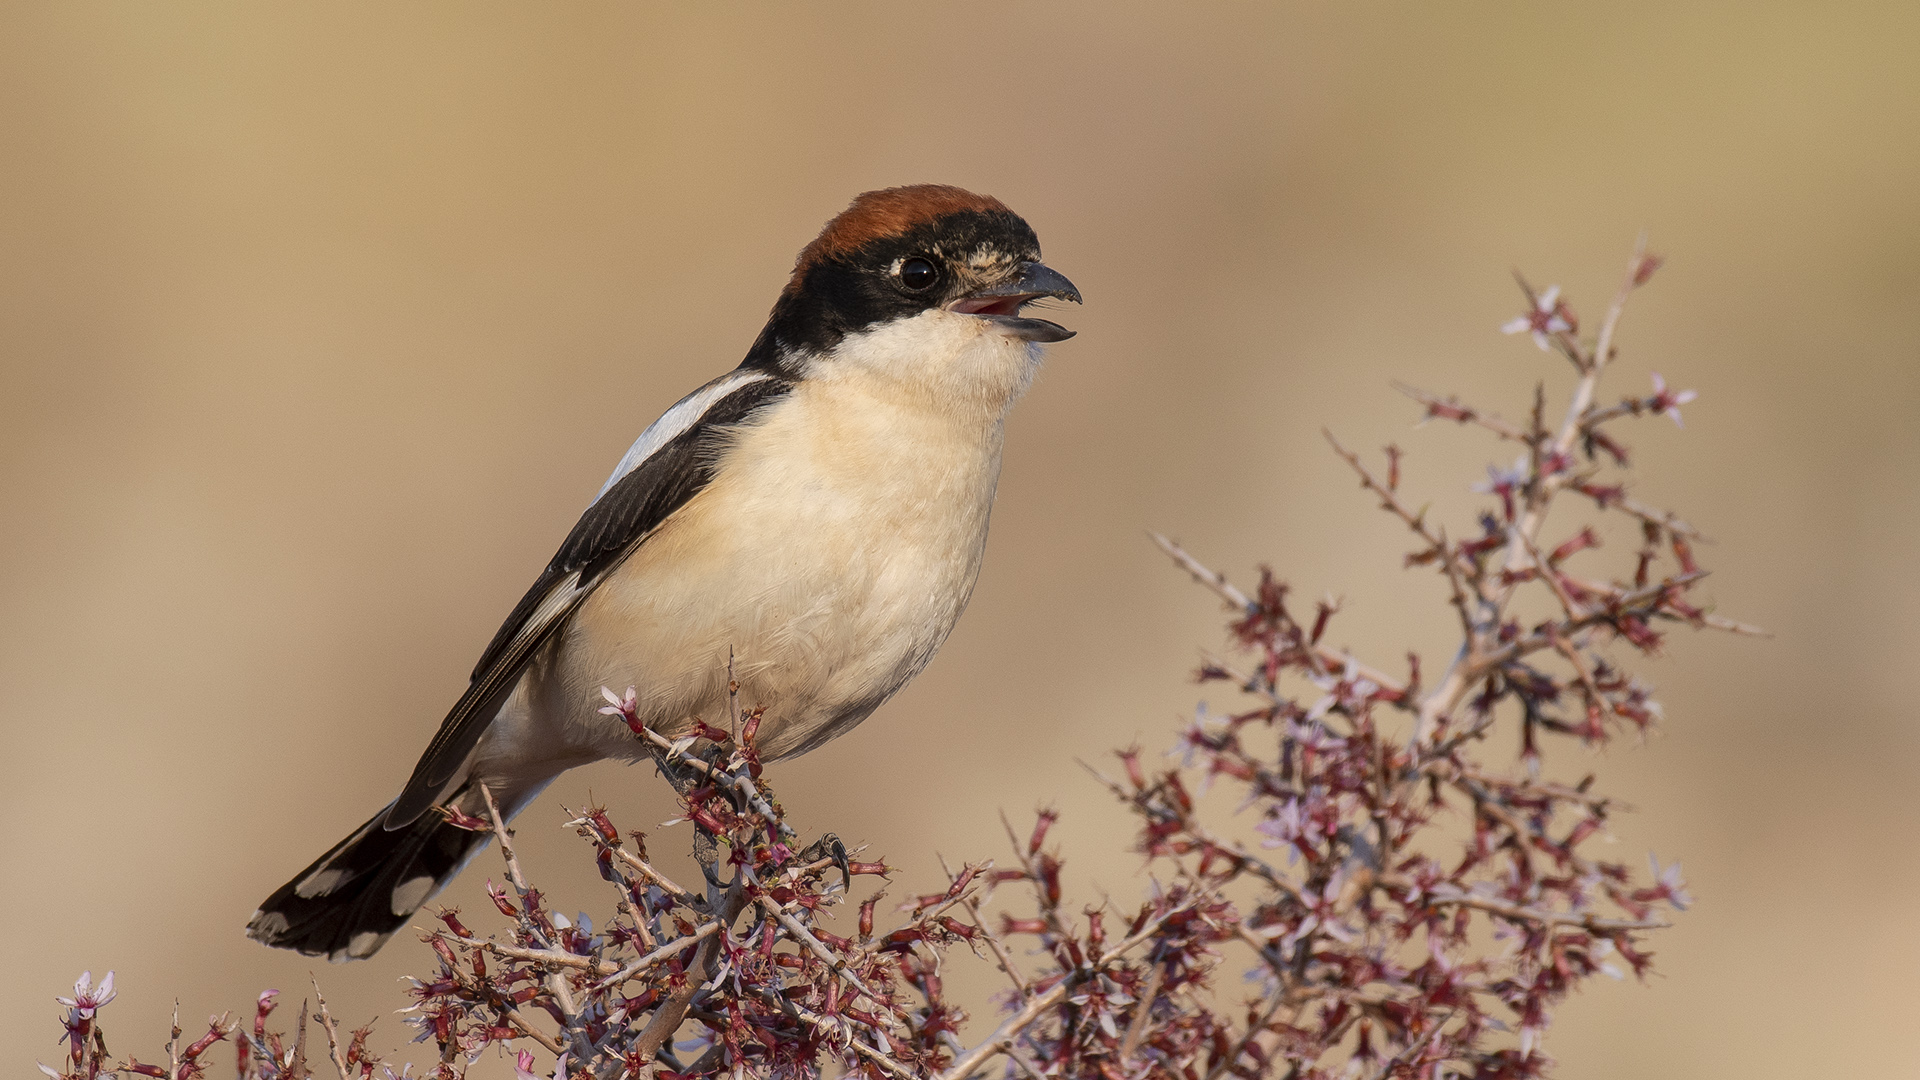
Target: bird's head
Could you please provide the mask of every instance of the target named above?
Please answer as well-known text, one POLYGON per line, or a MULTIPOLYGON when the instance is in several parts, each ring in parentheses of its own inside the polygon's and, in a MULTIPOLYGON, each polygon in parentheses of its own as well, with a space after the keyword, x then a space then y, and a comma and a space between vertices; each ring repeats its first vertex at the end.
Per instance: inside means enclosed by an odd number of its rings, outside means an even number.
POLYGON ((747 363, 781 368, 795 375, 817 373, 839 361, 905 373, 918 364, 922 376, 955 377, 954 365, 980 366, 957 355, 1002 353, 1037 360, 1038 345, 1065 340, 1074 333, 1051 321, 1023 314, 1029 304, 1048 298, 1080 303, 1081 295, 1067 278, 1042 263, 1037 236, 1026 222, 997 199, 931 183, 862 193, 800 252, 792 275, 747 363))

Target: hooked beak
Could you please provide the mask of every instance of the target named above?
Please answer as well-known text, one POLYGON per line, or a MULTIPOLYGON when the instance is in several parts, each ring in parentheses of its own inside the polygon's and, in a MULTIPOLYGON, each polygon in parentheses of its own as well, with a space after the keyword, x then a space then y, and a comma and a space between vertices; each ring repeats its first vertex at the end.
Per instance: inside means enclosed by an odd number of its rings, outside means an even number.
POLYGON ((1019 312, 1024 305, 1045 296, 1081 303, 1081 295, 1072 283, 1062 275, 1039 262, 1021 262, 1015 273, 995 284, 975 291, 947 305, 949 311, 973 315, 993 321, 1023 340, 1041 343, 1059 342, 1074 336, 1075 332, 1047 320, 1021 317, 1019 312))

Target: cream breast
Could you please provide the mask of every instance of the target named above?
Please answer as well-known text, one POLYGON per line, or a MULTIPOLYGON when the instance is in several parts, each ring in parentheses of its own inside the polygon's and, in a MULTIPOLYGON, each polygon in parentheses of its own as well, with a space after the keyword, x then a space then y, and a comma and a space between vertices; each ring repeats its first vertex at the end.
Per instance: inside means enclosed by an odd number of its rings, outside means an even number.
POLYGON ((769 759, 804 751, 852 727, 926 665, 963 610, 979 571, 1000 464, 1003 415, 1030 379, 1034 350, 963 317, 930 312, 925 325, 888 329, 913 341, 854 340, 736 434, 713 481, 650 536, 579 608, 534 693, 550 712, 564 715, 565 738, 617 754, 631 737, 597 712, 600 687, 635 687, 649 721, 665 733, 685 729, 696 715, 714 724, 724 716, 724 671, 731 651, 745 704, 767 706, 760 742, 769 759), (966 387, 961 397, 924 392, 928 377, 966 387), (919 371, 898 370, 901 355, 916 357, 919 371))

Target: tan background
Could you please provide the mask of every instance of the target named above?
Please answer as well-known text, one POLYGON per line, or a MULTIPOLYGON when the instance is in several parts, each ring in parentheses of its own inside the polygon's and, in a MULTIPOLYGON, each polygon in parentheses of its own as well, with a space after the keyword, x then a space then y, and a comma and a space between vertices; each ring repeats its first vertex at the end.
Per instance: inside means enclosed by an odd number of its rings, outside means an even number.
MULTIPOLYGON (((935 178, 999 195, 1027 216, 1089 302, 1014 421, 990 557, 970 612, 929 673, 855 734, 776 775, 802 826, 867 841, 926 883, 934 848, 960 859, 1000 853, 994 810, 1058 802, 1077 893, 1131 897, 1141 884, 1101 796, 1070 763, 1137 737, 1158 745, 1201 693, 1186 681, 1198 649, 1221 644, 1216 607, 1149 548, 1142 527, 1163 527, 1241 578, 1269 559, 1307 595, 1346 594, 1340 637, 1388 663, 1409 643, 1442 656, 1440 594, 1395 570, 1402 540, 1369 510, 1315 433, 1324 422, 1367 448, 1395 438, 1414 451, 1408 481, 1453 500, 1497 452, 1453 429, 1414 430, 1389 378, 1466 391, 1513 415, 1553 363, 1494 329, 1517 308, 1508 268, 1565 284, 1577 308, 1596 317, 1639 228, 1673 259, 1628 321, 1618 391, 1643 389, 1649 366, 1702 393, 1683 434, 1659 422, 1630 433, 1642 459, 1665 467, 1642 486, 1713 533, 1714 597, 1780 635, 1767 643, 1682 638, 1653 670, 1670 722, 1650 747, 1560 753, 1561 769, 1596 767, 1641 810, 1618 825, 1623 857, 1681 858, 1700 904, 1657 944, 1661 974, 1647 986, 1607 983, 1569 1004, 1546 1043, 1569 1077, 1919 1076, 1920 873, 1912 678, 1920 637, 1914 489, 1920 458, 1920 20, 1913 5, 972 5, 950 8, 733 6, 705 16, 614 4, 178 5, 10 2, 0 13, 0 864, 7 869, 0 1039, 9 1076, 57 1054, 54 996, 83 968, 118 968, 121 998, 107 1014, 116 1052, 153 1056, 175 995, 189 1018, 244 1005, 264 985, 299 994, 312 962, 241 939, 254 902, 392 795, 478 650, 637 431, 681 393, 738 361, 801 244, 859 189, 935 178)), ((566 903, 602 908, 588 864, 554 825, 591 787, 626 825, 652 827, 671 806, 645 771, 599 768, 565 779, 522 822, 528 861, 566 903)), ((396 976, 426 964, 403 940, 369 963, 317 972, 353 1022, 400 1004, 396 976)), ((483 873, 468 873, 446 899, 475 909, 483 873)))

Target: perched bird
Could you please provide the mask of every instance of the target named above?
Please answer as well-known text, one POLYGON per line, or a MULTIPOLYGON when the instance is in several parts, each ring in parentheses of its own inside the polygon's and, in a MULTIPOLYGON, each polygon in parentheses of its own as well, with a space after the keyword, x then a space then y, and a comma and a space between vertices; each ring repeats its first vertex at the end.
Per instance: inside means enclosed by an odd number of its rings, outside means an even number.
POLYGON ((918 185, 863 193, 802 250, 764 328, 738 367, 683 398, 643 432, 481 656, 470 680, 395 800, 268 898, 250 920, 248 935, 266 944, 339 960, 371 956, 486 843, 487 834, 456 827, 437 806, 483 817, 482 783, 511 817, 565 770, 602 759, 642 760, 648 753, 620 718, 601 714, 601 688, 636 688, 641 720, 668 737, 724 715, 730 655, 743 704, 766 707, 757 742, 765 761, 800 755, 852 729, 923 669, 954 626, 978 577, 1001 460, 1004 418, 1036 372, 1043 346, 1073 333, 1021 310, 1041 297, 1080 302, 1075 286, 1043 263, 1034 230, 998 200, 944 185, 918 185))

